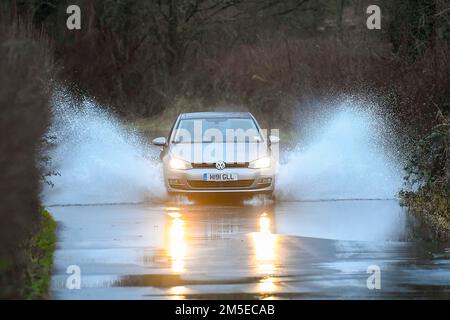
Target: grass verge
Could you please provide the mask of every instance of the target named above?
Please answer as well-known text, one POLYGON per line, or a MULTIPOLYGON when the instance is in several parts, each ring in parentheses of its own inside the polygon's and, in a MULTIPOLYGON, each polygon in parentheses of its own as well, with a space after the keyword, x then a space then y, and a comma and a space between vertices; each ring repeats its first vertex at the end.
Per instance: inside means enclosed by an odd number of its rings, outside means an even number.
MULTIPOLYGON (((440 107, 436 117, 440 121, 425 137, 418 141, 411 153, 410 158, 405 168, 406 175, 405 179, 407 190, 400 191, 401 202, 412 213, 418 218, 419 222, 424 222, 432 239, 442 240, 446 241, 450 240, 450 116, 444 116, 440 107)), ((442 110, 445 110, 450 104, 444 104, 442 110)))
POLYGON ((41 224, 37 233, 30 239, 26 248, 27 267, 26 274, 25 299, 43 299, 48 298, 51 279, 51 275, 53 263, 53 256, 56 245, 56 222, 47 210, 40 208, 41 224))

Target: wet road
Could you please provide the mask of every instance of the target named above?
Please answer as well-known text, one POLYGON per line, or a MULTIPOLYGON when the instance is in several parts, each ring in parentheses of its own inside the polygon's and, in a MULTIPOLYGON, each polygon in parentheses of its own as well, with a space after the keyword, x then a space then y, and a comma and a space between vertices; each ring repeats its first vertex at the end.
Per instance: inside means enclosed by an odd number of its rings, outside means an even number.
POLYGON ((283 202, 264 204, 254 202, 230 205, 212 204, 160 204, 54 207, 50 208, 59 226, 59 239, 55 256, 54 275, 52 279, 52 298, 57 299, 232 299, 236 298, 255 299, 297 299, 450 298, 450 246, 411 241, 413 229, 411 221, 395 200, 367 201, 283 202), (66 287, 67 269, 71 265, 78 265, 81 271, 81 288, 71 290, 66 287), (369 290, 367 286, 367 268, 372 265, 379 266, 381 274, 381 289, 369 290))

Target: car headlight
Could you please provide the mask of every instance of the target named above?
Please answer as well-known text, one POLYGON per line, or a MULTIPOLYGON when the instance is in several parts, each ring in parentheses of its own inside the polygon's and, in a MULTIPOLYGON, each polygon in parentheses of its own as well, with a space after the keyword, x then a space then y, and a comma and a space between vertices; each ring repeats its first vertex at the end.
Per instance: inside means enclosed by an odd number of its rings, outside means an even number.
POLYGON ((258 169, 266 168, 270 167, 271 163, 271 161, 270 157, 264 157, 250 162, 249 164, 249 168, 258 169))
POLYGON ((176 158, 171 158, 169 162, 169 165, 171 169, 184 170, 192 168, 192 166, 190 162, 176 158))

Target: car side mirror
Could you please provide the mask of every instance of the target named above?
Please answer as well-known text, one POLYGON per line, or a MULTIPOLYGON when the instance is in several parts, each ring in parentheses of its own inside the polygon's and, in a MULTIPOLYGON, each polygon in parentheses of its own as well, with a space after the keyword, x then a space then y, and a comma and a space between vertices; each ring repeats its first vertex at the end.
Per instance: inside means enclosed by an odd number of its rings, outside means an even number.
POLYGON ((278 136, 270 135, 269 138, 270 143, 272 144, 276 144, 280 142, 280 138, 278 136))
POLYGON ((167 145, 167 142, 165 137, 160 137, 153 139, 152 144, 157 145, 155 146, 160 146, 162 147, 167 145))

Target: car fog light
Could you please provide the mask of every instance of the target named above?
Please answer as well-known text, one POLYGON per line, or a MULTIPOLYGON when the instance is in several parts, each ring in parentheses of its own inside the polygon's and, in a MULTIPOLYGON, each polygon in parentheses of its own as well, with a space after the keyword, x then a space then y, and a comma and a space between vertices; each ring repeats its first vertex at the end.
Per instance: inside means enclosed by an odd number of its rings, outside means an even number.
POLYGON ((183 183, 178 179, 168 179, 169 184, 172 185, 182 185, 183 183))

